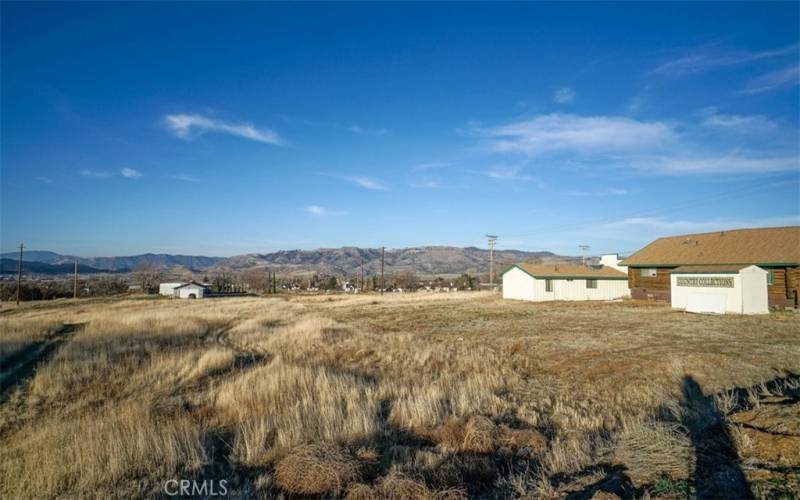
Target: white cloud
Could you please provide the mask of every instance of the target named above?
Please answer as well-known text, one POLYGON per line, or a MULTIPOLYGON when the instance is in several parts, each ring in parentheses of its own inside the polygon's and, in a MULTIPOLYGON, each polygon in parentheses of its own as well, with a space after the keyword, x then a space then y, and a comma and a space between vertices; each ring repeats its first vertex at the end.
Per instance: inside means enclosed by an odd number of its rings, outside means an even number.
POLYGON ((800 65, 796 64, 785 68, 762 75, 749 81, 741 92, 743 94, 750 95, 754 95, 763 93, 778 89, 800 85, 800 65))
POLYGON ((84 169, 79 172, 81 176, 86 177, 101 179, 109 178, 119 176, 130 179, 134 179, 142 177, 142 173, 135 169, 125 167, 127 168, 122 168, 117 172, 104 171, 84 169))
POLYGON ((346 128, 354 133, 361 135, 379 136, 383 136, 389 133, 389 129, 377 128, 365 128, 358 125, 352 125, 346 128))
POLYGON ((523 167, 519 166, 496 165, 491 167, 484 172, 483 172, 487 177, 498 180, 515 180, 528 181, 533 180, 533 177, 523 174, 523 167))
POLYGON ((381 182, 377 180, 367 177, 359 176, 349 176, 344 179, 359 186, 366 189, 375 190, 387 190, 387 187, 381 182))
MULTIPOLYGON (((771 172, 788 172, 800 170, 800 160, 795 147, 790 147, 788 142, 779 137, 767 144, 762 141, 743 142, 741 134, 768 131, 776 125, 764 116, 730 115, 721 114, 714 108, 708 108, 700 112, 698 124, 715 129, 717 135, 712 142, 700 134, 679 134, 680 127, 687 129, 686 124, 645 121, 616 116, 580 116, 572 114, 556 114, 540 115, 528 120, 503 125, 484 127, 472 125, 471 133, 484 141, 484 148, 495 155, 509 157, 517 161, 521 155, 537 165, 545 165, 549 160, 565 165, 572 164, 588 168, 629 169, 642 173, 665 174, 755 174, 771 172)), ((521 173, 521 167, 503 167, 489 169, 485 174, 496 179, 525 180, 529 177, 521 173)))
POLYGON ((494 165, 483 171, 475 172, 492 179, 503 182, 509 181, 518 182, 532 182, 537 188, 542 188, 546 187, 544 182, 539 179, 524 172, 524 165, 499 165, 494 165))
POLYGON ((563 104, 572 102, 574 99, 576 94, 575 94, 574 90, 568 87, 560 87, 555 90, 553 95, 553 99, 556 103, 563 104))
POLYGON ((767 155, 749 156, 740 156, 738 151, 735 150, 727 155, 721 157, 707 156, 683 156, 669 157, 665 156, 657 157, 647 157, 630 160, 630 165, 634 168, 647 172, 665 174, 733 174, 756 173, 783 172, 800 171, 800 159, 796 156, 771 156, 767 155))
POLYGON ((621 152, 640 151, 664 145, 675 137, 671 126, 661 122, 646 122, 618 116, 583 116, 555 113, 557 114, 540 115, 532 119, 489 128, 475 129, 476 135, 489 139, 491 148, 497 152, 513 152, 534 155, 550 152, 566 151, 578 153, 621 152))
POLYGON ((197 178, 193 176, 185 174, 172 174, 167 176, 168 177, 172 179, 187 182, 189 182, 196 183, 201 181, 197 178))
POLYGON ((448 167, 453 164, 449 162, 426 162, 428 163, 423 163, 415 165, 412 169, 419 170, 424 170, 444 168, 448 167))
POLYGON ((631 193, 631 191, 625 189, 615 188, 608 188, 594 191, 571 191, 566 194, 573 196, 585 197, 592 196, 621 196, 626 195, 631 193))
POLYGON ((644 96, 639 95, 632 98, 628 101, 625 107, 629 114, 636 114, 643 109, 647 105, 648 101, 644 96))
POLYGON ((217 132, 236 136, 255 141, 275 145, 283 145, 283 141, 276 132, 268 129, 260 129, 249 123, 232 123, 195 114, 175 114, 165 116, 165 121, 169 129, 178 137, 184 139, 190 139, 208 132, 217 132))
POLYGON ((661 217, 632 217, 598 226, 603 230, 618 230, 623 234, 652 235, 664 236, 697 233, 755 227, 770 227, 800 224, 800 214, 756 219, 735 219, 729 218, 700 221, 684 220, 674 220, 661 217))
POLYGON ((703 117, 702 124, 708 127, 746 132, 751 133, 759 133, 772 130, 776 128, 777 124, 766 117, 762 115, 733 115, 720 114, 717 108, 712 107, 701 110, 700 115, 703 117))
POLYGON ((312 205, 305 207, 305 211, 315 216, 340 216, 348 214, 346 211, 342 211, 330 210, 324 207, 316 205, 312 205))
POLYGON ((97 171, 88 169, 84 169, 80 171, 80 175, 85 177, 100 178, 107 178, 112 176, 113 174, 109 172, 105 171, 97 171))
POLYGON ((135 169, 126 167, 119 170, 120 175, 126 178, 130 178, 133 179, 142 177, 143 174, 135 169))
POLYGON ((53 182, 54 181, 50 178, 45 176, 38 176, 34 178, 36 180, 43 183, 48 184, 52 184, 53 182))
POLYGON ((419 188, 432 189, 437 189, 442 186, 436 181, 428 179, 424 179, 411 183, 411 187, 419 188))
POLYGON ((695 48, 681 56, 664 62, 652 70, 649 74, 658 75, 681 76, 721 67, 730 66, 796 53, 800 47, 800 44, 794 44, 789 46, 759 51, 728 51, 709 46, 695 48))

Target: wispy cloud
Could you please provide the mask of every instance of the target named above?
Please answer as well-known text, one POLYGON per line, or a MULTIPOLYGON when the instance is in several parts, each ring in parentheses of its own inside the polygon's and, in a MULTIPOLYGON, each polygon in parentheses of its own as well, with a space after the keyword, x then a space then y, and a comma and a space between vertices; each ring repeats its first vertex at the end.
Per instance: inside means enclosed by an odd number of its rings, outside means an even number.
POLYGON ((574 90, 568 87, 560 87, 555 90, 553 94, 553 99, 556 103, 563 104, 569 103, 574 100, 576 95, 574 90))
POLYGON ((51 178, 44 176, 36 176, 35 179, 36 180, 43 183, 48 184, 53 184, 53 180, 51 178))
POLYGON ((707 232, 733 229, 745 227, 768 227, 800 224, 800 214, 789 215, 756 219, 735 219, 731 218, 706 220, 690 220, 670 219, 662 217, 632 217, 600 225, 597 229, 610 231, 618 230, 622 233, 632 233, 642 235, 652 234, 661 236, 707 232))
POLYGON ((121 176, 125 177, 126 178, 134 179, 142 177, 143 174, 137 170, 132 168, 122 168, 119 172, 121 176))
POLYGON ((107 178, 113 175, 111 172, 105 171, 99 171, 87 169, 80 170, 80 175, 84 177, 101 178, 107 178))
POLYGON ((441 187, 440 183, 434 180, 428 179, 422 179, 411 183, 410 186, 416 188, 433 189, 437 189, 441 187))
POLYGON ((797 53, 800 48, 800 44, 793 44, 788 46, 758 51, 737 51, 725 50, 713 45, 708 45, 691 49, 672 59, 663 62, 649 72, 653 75, 682 76, 717 68, 742 64, 759 60, 788 55, 797 53))
POLYGON ((305 207, 305 211, 310 214, 316 216, 340 216, 347 215, 348 212, 339 210, 330 210, 324 207, 317 205, 312 205, 305 207))
POLYGON ((533 176, 526 174, 524 165, 501 165, 503 164, 491 166, 485 170, 478 173, 492 179, 504 182, 508 181, 523 182, 530 182, 540 188, 544 188, 545 184, 539 179, 533 176))
POLYGON ((453 164, 449 162, 427 162, 415 165, 412 168, 416 170, 427 170, 444 168, 448 167, 453 164))
POLYGON ((114 177, 115 176, 120 176, 129 179, 137 179, 143 176, 141 172, 135 169, 126 167, 118 170, 117 172, 93 170, 89 169, 84 169, 79 172, 81 176, 85 177, 101 179, 114 177))
MULTIPOLYGON (((701 118, 694 124, 636 120, 617 116, 581 116, 570 114, 556 114, 540 115, 528 120, 490 127, 472 126, 472 134, 483 141, 484 150, 491 155, 518 160, 520 156, 541 166, 549 160, 590 168, 627 169, 639 173, 662 174, 754 174, 795 171, 800 170, 800 157, 787 140, 781 138, 766 144, 762 141, 748 140, 742 133, 768 130, 772 122, 763 116, 725 115, 711 107, 698 114, 701 118), (715 127, 715 137, 711 141, 699 134, 681 134, 693 125, 715 127)), ((496 179, 525 180, 526 175, 517 167, 503 167, 489 170, 484 174, 496 179)))
POLYGON ((382 182, 372 178, 361 176, 348 176, 344 178, 344 179, 363 188, 371 190, 386 190, 388 189, 382 182))
POLYGON ((384 136, 390 133, 389 129, 379 128, 367 128, 357 125, 351 125, 346 129, 352 132, 360 135, 377 136, 384 136))
POLYGON ((783 172, 800 171, 800 160, 797 156, 783 155, 751 154, 746 156, 735 150, 723 156, 700 155, 662 156, 650 156, 629 160, 629 165, 643 172, 674 175, 693 174, 737 174, 783 172))
POLYGON ((591 191, 571 191, 566 193, 567 195, 572 196, 585 197, 602 196, 620 196, 627 195, 632 192, 626 189, 614 188, 606 188, 601 190, 591 191))
POLYGON ((741 93, 747 95, 755 95, 771 91, 782 88, 786 88, 800 85, 800 65, 796 64, 776 71, 770 72, 753 79, 748 82, 741 93))
POLYGON ((618 116, 583 116, 558 114, 540 115, 532 119, 494 127, 473 129, 475 134, 488 140, 493 151, 501 152, 523 153, 529 155, 537 155, 542 153, 564 151, 586 153, 639 151, 663 145, 674 138, 672 127, 662 122, 646 122, 618 116))
POLYGON ((235 136, 263 143, 283 146, 284 142, 277 133, 270 129, 258 128, 249 123, 234 123, 212 118, 197 114, 174 114, 165 116, 166 125, 177 137, 188 140, 208 132, 216 132, 235 136))
POLYGON ((177 173, 179 174, 171 174, 167 176, 168 178, 185 182, 197 183, 201 180, 196 177, 190 175, 177 173))
POLYGON ((699 114, 702 118, 702 123, 704 126, 721 129, 733 130, 750 133, 759 133, 772 130, 776 128, 777 124, 763 115, 747 115, 725 114, 720 113, 718 109, 714 107, 702 109, 699 114))

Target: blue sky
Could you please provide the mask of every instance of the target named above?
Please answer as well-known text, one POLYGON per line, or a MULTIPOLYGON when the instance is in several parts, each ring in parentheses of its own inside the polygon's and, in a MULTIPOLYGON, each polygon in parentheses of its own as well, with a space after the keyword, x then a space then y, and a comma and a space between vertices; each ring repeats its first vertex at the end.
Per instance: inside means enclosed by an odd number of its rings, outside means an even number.
POLYGON ((23 240, 28 247, 89 256, 163 252, 222 256, 282 249, 344 246, 395 247, 438 244, 485 246, 484 233, 498 234, 498 247, 580 254, 578 244, 590 244, 592 252, 633 251, 657 236, 738 227, 800 224, 800 154, 798 147, 800 62, 799 3, 501 4, 209 4, 51 4, 2 2, 0 122, 1 246, 6 252, 23 240))

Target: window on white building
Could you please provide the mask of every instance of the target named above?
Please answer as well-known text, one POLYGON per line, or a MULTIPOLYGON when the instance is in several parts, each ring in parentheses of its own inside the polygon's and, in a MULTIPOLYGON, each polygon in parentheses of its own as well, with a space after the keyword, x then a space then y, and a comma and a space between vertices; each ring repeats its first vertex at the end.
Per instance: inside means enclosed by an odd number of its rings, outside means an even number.
POLYGON ((597 287, 597 280, 595 279, 587 279, 586 282, 586 288, 589 289, 596 289, 597 287))
POLYGON ((549 279, 546 279, 545 282, 546 288, 546 292, 552 292, 553 290, 553 280, 549 279))

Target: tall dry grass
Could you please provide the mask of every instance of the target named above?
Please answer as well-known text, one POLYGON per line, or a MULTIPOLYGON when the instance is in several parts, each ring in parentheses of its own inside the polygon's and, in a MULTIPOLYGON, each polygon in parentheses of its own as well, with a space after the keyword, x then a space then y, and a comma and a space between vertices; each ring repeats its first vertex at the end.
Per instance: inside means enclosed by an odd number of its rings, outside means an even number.
POLYGON ((11 409, 16 416, 6 425, 0 417, 0 497, 82 496, 97 491, 154 495, 163 479, 221 469, 236 477, 242 492, 257 489, 266 497, 285 493, 372 497, 415 496, 426 498, 470 495, 562 496, 595 477, 599 464, 622 466, 639 486, 663 477, 690 479, 695 451, 680 421, 685 417, 680 380, 691 374, 708 394, 720 393, 716 402, 726 415, 738 405, 723 389, 751 386, 785 372, 800 372, 799 316, 779 313, 760 318, 695 316, 672 312, 668 308, 615 304, 531 304, 506 302, 487 294, 465 294, 210 300, 136 300, 95 303, 68 302, 57 308, 14 311, 14 321, 61 321, 87 324, 40 369, 11 409), (51 475, 40 479, 34 464, 42 464, 51 475), (62 448, 70 463, 53 459, 62 448))
POLYGON ((5 365, 11 358, 24 350, 31 345, 45 340, 51 335, 61 329, 63 325, 61 321, 44 317, 0 317, 0 365, 5 365))

